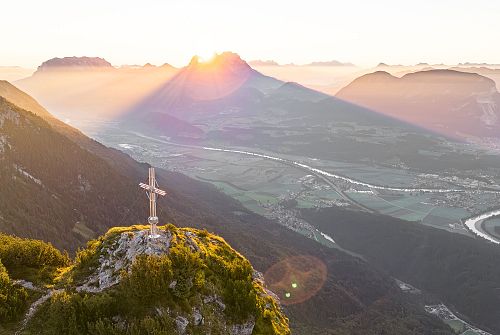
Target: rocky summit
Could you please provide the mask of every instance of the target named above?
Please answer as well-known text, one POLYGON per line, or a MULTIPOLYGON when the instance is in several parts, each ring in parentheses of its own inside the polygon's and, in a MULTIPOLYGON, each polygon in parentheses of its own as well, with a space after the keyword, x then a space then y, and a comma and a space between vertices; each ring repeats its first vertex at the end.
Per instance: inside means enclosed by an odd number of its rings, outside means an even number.
POLYGON ((160 228, 158 238, 150 238, 148 226, 135 226, 124 228, 114 228, 98 239, 89 242, 87 248, 79 251, 74 264, 69 267, 60 269, 60 276, 55 283, 39 300, 34 302, 22 323, 20 334, 60 334, 62 329, 65 334, 222 334, 240 335, 263 334, 290 334, 288 320, 282 311, 277 297, 265 288, 262 274, 255 271, 247 260, 233 249, 221 238, 205 231, 168 225, 160 228))

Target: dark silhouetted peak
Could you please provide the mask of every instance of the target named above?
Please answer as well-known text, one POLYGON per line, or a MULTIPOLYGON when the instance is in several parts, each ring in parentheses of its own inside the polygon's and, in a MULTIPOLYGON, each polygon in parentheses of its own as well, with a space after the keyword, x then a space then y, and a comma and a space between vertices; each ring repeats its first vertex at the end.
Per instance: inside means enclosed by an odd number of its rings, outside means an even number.
POLYGON ((112 66, 109 62, 102 58, 96 57, 65 57, 63 58, 53 58, 44 62, 38 67, 37 72, 40 72, 54 69, 73 68, 112 68, 112 66))

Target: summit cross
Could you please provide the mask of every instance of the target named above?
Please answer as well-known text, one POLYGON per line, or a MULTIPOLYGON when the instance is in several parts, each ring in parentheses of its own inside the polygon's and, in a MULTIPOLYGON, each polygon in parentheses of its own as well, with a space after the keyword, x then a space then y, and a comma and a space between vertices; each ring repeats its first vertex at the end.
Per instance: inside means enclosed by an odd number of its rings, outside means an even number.
POLYGON ((161 196, 165 196, 166 192, 158 188, 158 185, 156 181, 155 175, 155 171, 153 167, 149 167, 149 184, 141 183, 138 185, 145 190, 149 200, 150 210, 150 214, 148 220, 149 225, 150 223, 150 237, 155 238, 159 237, 157 226, 159 220, 157 216, 156 207, 157 195, 161 196))

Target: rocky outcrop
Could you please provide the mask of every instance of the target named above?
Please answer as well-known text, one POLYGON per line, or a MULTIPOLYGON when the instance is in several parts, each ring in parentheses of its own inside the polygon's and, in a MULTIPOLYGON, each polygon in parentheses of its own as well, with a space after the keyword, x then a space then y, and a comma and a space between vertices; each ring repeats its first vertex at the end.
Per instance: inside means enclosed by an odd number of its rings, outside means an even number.
MULTIPOLYGON (((157 237, 150 237, 148 226, 134 226, 130 228, 114 228, 102 237, 89 243, 89 247, 80 254, 77 263, 67 275, 68 279, 67 283, 50 291, 44 292, 44 296, 33 305, 22 326, 33 327, 45 323, 46 319, 36 313, 43 304, 53 304, 62 298, 65 302, 84 297, 96 297, 102 294, 108 297, 125 296, 131 291, 136 304, 143 306, 143 310, 152 311, 147 315, 149 321, 154 320, 156 327, 164 327, 174 334, 209 333, 214 329, 222 330, 224 334, 239 335, 252 335, 260 327, 270 334, 289 334, 288 321, 282 312, 276 295, 266 289, 263 274, 252 269, 246 259, 235 251, 221 238, 203 231, 170 225, 159 228, 157 237), (242 298, 254 296, 256 300, 243 300, 242 305, 255 303, 256 309, 245 307, 247 311, 235 313, 234 294, 242 298), (149 294, 148 289, 158 295, 171 299, 169 305, 160 299, 151 301, 151 294, 147 300, 142 300, 142 292, 149 294), (235 285, 236 280, 239 284, 246 281, 241 291, 228 295, 225 290, 226 285, 235 285), (266 315, 276 315, 271 321, 266 315), (142 288, 142 280, 147 282, 142 288), (244 274, 238 279, 241 270, 244 274), (219 280, 213 276, 222 276, 219 280)), ((117 315, 109 315, 106 322, 113 324, 115 328, 125 333, 137 325, 125 311, 117 315)), ((106 327, 102 322, 98 327, 106 327)))
POLYGON ((203 316, 198 308, 193 308, 192 319, 193 319, 193 323, 196 327, 197 326, 204 324, 204 320, 203 316))
POLYGON ((187 326, 188 326, 189 322, 185 317, 181 316, 177 316, 175 320, 177 331, 180 334, 185 334, 187 326))
POLYGON ((243 324, 239 324, 231 326, 231 334, 234 335, 251 335, 255 326, 255 321, 251 320, 243 324))
POLYGON ((99 264, 94 272, 83 285, 76 287, 78 291, 94 292, 99 292, 119 283, 121 270, 129 271, 130 267, 137 256, 142 254, 149 255, 160 255, 168 253, 172 236, 169 231, 159 231, 158 238, 150 238, 148 229, 136 232, 123 232, 117 240, 99 256, 99 264))

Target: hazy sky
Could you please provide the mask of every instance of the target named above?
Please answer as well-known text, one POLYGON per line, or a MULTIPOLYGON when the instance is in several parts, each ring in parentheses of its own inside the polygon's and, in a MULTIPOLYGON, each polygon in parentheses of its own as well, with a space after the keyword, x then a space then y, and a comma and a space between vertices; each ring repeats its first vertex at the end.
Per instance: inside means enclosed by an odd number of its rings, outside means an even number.
POLYGON ((178 66, 186 64, 193 54, 209 54, 215 51, 232 50, 246 59, 272 59, 282 63, 301 63, 333 59, 368 66, 381 62, 406 64, 419 62, 454 63, 466 61, 500 63, 500 0, 419 0, 380 0, 376 1, 344 0, 254 0, 250 1, 230 0, 144 0, 138 1, 120 0, 16 0, 2 2, 0 10, 0 36, 1 40, 0 65, 19 65, 33 68, 46 59, 65 56, 102 56, 115 65, 152 63, 157 64, 168 62, 178 66))

